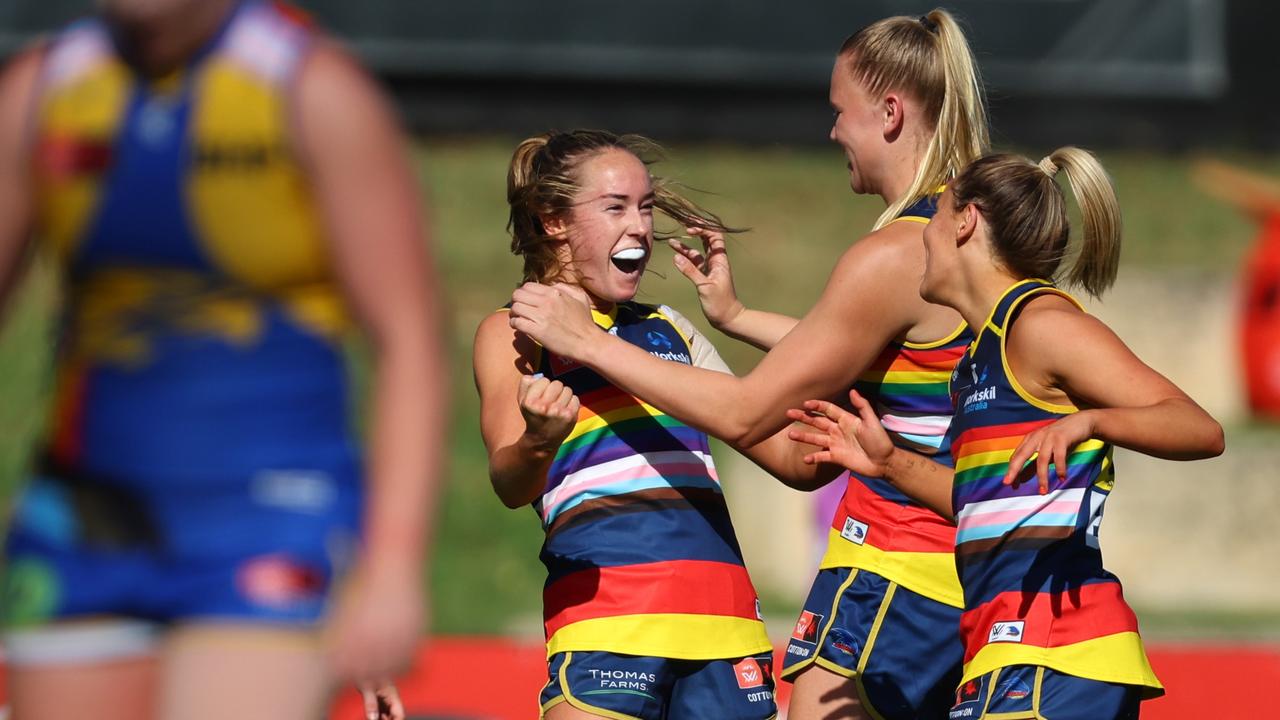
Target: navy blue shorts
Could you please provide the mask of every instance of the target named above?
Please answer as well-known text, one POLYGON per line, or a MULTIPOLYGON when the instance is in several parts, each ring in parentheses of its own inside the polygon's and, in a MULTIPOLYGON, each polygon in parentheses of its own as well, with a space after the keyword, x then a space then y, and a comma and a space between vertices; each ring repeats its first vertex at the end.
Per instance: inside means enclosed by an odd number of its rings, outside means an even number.
POLYGON ((1137 686, 1116 684, 1076 677, 1038 666, 1021 665, 1002 668, 964 683, 956 692, 954 703, 949 713, 949 720, 974 720, 997 717, 1004 720, 1135 720, 1138 716, 1143 689, 1137 686))
POLYGON ((768 653, 736 659, 695 661, 578 651, 553 654, 548 663, 548 682, 540 696, 542 714, 563 701, 580 710, 618 720, 766 720, 778 715, 774 699, 773 658, 768 653))
POLYGON ((962 673, 963 645, 959 635, 960 609, 926 598, 876 574, 851 568, 820 569, 786 649, 781 677, 789 681, 812 664, 852 679, 862 703, 876 717, 892 720, 944 718, 954 701, 954 692, 962 673))
POLYGON ((37 627, 55 620, 108 616, 167 623, 196 619, 222 619, 310 626, 322 619, 334 581, 347 567, 356 550, 361 495, 354 473, 311 471, 265 471, 241 480, 141 494, 135 487, 46 475, 33 478, 18 499, 5 546, 6 566, 0 619, 11 629, 37 627))

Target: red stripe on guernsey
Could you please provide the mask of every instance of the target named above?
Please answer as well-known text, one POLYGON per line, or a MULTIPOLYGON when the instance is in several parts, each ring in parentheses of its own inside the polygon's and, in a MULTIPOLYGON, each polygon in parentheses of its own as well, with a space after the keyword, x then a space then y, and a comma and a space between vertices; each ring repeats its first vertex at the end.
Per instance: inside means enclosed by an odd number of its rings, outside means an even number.
POLYGON ((613 386, 608 386, 599 390, 583 394, 580 398, 581 411, 580 420, 597 415, 601 415, 625 407, 642 405, 641 401, 636 397, 613 386))
POLYGON ((832 528, 838 532, 844 529, 846 516, 872 527, 874 531, 868 533, 865 543, 886 551, 903 552, 940 552, 950 554, 954 552, 956 527, 932 511, 919 506, 895 502, 882 497, 857 478, 851 476, 842 505, 833 518, 832 528))
POLYGON ((896 344, 889 345, 871 366, 871 368, 884 368, 887 360, 891 369, 913 369, 935 371, 944 368, 949 369, 954 366, 967 350, 967 345, 962 343, 956 345, 933 349, 917 349, 896 344))
POLYGON ((74 466, 80 459, 83 447, 83 429, 87 390, 87 373, 81 364, 71 360, 62 368, 58 391, 53 410, 53 428, 49 450, 52 456, 60 466, 74 466))
POLYGON ((584 570, 564 576, 545 589, 544 596, 547 638, 567 625, 590 619, 638 614, 698 614, 757 619, 757 594, 744 567, 720 562, 681 560, 584 570))
POLYGON ((1004 438, 1016 436, 1024 436, 1043 426, 1050 424, 1061 417, 1055 416, 1049 418, 1026 422, 976 427, 963 432, 953 441, 952 450, 954 456, 958 457, 961 449, 965 444, 970 442, 995 438, 1004 438))
POLYGON ((996 623, 1023 622, 1019 630, 1020 644, 1039 647, 1059 647, 1118 633, 1139 631, 1136 616, 1123 599, 1119 582, 1096 582, 1061 592, 1033 594, 1028 608, 1028 594, 1018 591, 1001 593, 988 602, 962 614, 960 628, 965 644, 965 662, 969 662, 984 647, 990 643, 993 628, 996 623))

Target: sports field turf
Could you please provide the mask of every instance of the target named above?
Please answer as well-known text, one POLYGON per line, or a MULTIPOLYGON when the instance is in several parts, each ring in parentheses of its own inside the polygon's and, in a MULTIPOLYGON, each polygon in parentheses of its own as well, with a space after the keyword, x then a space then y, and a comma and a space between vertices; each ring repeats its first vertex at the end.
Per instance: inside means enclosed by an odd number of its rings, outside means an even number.
MULTIPOLYGON (((417 155, 432 207, 435 243, 449 319, 448 342, 454 379, 453 433, 448 495, 441 518, 433 573, 435 629, 455 633, 497 633, 520 629, 537 633, 542 571, 536 555, 542 537, 532 510, 505 510, 489 489, 470 374, 470 340, 480 318, 505 302, 519 275, 519 261, 510 255, 505 230, 505 169, 512 141, 432 141, 418 145, 417 155)), ((817 297, 832 261, 879 214, 879 199, 854 197, 848 190, 842 161, 835 149, 677 147, 656 171, 712 193, 693 196, 732 223, 753 229, 733 242, 731 250, 741 294, 748 304, 798 314, 817 297)), ((1229 276, 1237 269, 1253 236, 1253 225, 1233 210, 1203 195, 1189 182, 1186 158, 1103 152, 1102 159, 1115 175, 1126 220, 1124 267, 1196 269, 1206 273, 1229 276)), ((6 498, 16 484, 44 416, 42 399, 48 382, 50 304, 55 292, 48 275, 36 272, 8 305, 8 319, 0 344, 0 486, 6 498)), ((641 300, 664 300, 701 321, 691 290, 670 264, 670 252, 658 248, 641 300)), ((725 340, 719 343, 732 364, 747 369, 756 355, 725 340)), ((1236 158, 1239 162, 1280 175, 1280 158, 1236 158)), ((1273 428, 1250 431, 1272 436, 1273 428)), ((358 349, 352 361, 362 367, 358 349)))

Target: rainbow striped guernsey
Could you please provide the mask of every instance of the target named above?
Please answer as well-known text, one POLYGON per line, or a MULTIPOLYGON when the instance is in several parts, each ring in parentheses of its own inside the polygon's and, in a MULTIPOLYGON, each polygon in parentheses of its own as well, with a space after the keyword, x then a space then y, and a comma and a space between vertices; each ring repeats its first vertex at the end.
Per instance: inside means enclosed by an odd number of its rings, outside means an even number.
MULTIPOLYGON (((561 446, 549 471, 544 493, 535 504, 547 537, 540 557, 549 572, 544 591, 544 620, 549 652, 598 651, 681 659, 736 658, 772 649, 760 619, 758 599, 742 559, 705 436, 616 387, 590 369, 544 352, 538 363, 541 372, 568 385, 582 401, 577 424, 561 446)), ((622 303, 609 315, 594 313, 597 324, 609 332, 665 360, 690 364, 692 339, 683 336, 665 310, 635 303, 622 303)))
MULTIPOLYGON (((953 558, 955 527, 947 520, 914 502, 883 479, 852 474, 844 497, 833 518, 827 550, 820 568, 852 567, 875 573, 936 601, 958 608, 964 606, 953 558)), ((973 336, 963 324, 947 337, 929 344, 891 342, 854 384, 857 390, 871 402, 896 445, 949 463, 946 435, 952 411, 947 382, 973 336)), ((937 195, 925 198, 908 208, 896 221, 927 223, 936 209, 937 195)))
POLYGON ((957 368, 950 387, 957 411, 949 432, 956 471, 953 498, 958 523, 956 560, 966 600, 960 629, 966 646, 964 681, 1010 665, 1038 665, 1083 678, 1145 687, 1152 697, 1163 692, 1146 659, 1134 614, 1124 601, 1118 579, 1104 569, 1097 539, 1103 508, 1114 481, 1110 444, 1091 439, 1076 446, 1069 455, 1066 482, 1058 482, 1052 466, 1050 492, 1041 496, 1034 479, 1015 487, 1002 485, 1010 456, 1027 434, 1077 410, 1074 406, 1050 404, 1030 396, 1009 372, 1004 340, 1010 320, 1023 301, 1050 292, 1077 301, 1043 280, 1026 280, 1012 286, 998 301, 977 339, 957 368))

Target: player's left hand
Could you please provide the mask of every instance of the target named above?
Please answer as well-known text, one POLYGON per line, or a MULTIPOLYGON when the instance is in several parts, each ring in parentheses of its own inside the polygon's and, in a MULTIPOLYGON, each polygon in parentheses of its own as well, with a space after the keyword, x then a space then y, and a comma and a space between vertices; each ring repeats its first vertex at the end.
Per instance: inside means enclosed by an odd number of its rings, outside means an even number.
POLYGON ((1016 488, 1031 478, 1032 473, 1028 464, 1034 459, 1034 474, 1038 482, 1039 495, 1047 494, 1050 484, 1049 465, 1053 465, 1059 482, 1066 482, 1069 452, 1077 445, 1091 438, 1095 431, 1093 410, 1084 410, 1072 414, 1027 434, 1011 456, 1003 483, 1016 488))
POLYGON ((333 674, 340 681, 377 687, 409 668, 421 640, 428 601, 419 581, 422 572, 417 568, 375 567, 376 559, 356 568, 340 596, 326 628, 326 651, 333 674))
POLYGON ((588 296, 581 288, 563 283, 549 285, 526 283, 513 292, 509 323, 511 327, 525 334, 552 352, 565 358, 582 361, 582 348, 600 332, 591 316, 588 296))
POLYGON ((381 681, 377 682, 364 682, 357 684, 362 697, 365 720, 405 720, 406 716, 403 704, 396 687, 391 681, 381 681))

